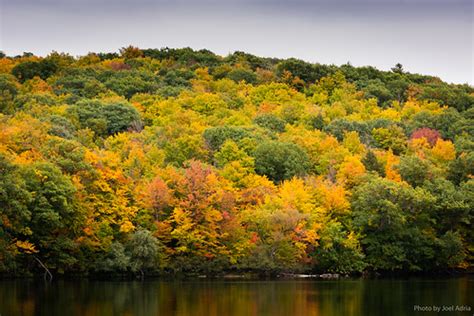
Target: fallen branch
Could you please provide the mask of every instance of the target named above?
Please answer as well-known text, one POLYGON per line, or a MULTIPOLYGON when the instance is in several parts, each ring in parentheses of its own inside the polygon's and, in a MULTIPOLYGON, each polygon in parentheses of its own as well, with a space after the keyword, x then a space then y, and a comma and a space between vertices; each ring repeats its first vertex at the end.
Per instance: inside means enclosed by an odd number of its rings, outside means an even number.
POLYGON ((45 281, 46 279, 47 274, 49 277, 49 281, 52 281, 53 277, 52 273, 49 270, 41 261, 38 257, 34 256, 34 258, 45 270, 44 277, 45 281))

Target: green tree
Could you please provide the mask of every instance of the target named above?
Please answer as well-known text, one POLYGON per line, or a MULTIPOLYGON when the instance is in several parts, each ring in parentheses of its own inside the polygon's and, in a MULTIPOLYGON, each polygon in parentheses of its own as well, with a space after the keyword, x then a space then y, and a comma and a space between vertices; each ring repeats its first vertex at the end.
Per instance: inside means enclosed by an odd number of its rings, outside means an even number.
POLYGON ((133 272, 140 272, 142 279, 146 270, 151 269, 157 269, 160 263, 161 249, 161 245, 157 238, 152 235, 151 232, 145 229, 140 229, 134 232, 128 244, 128 248, 130 249, 130 266, 133 272))
POLYGON ((312 255, 315 261, 315 270, 325 272, 344 273, 344 274, 357 272, 361 272, 366 268, 365 258, 356 236, 352 233, 347 233, 344 229, 341 223, 333 220, 324 226, 320 234, 319 244, 312 255))
POLYGON ((0 74, 0 113, 8 114, 12 114, 15 109, 15 105, 14 100, 18 93, 18 85, 14 77, 10 75, 6 74, 0 74))
POLYGON ((9 162, 3 154, 0 154, 0 205, 2 205, 0 211, 0 271, 4 272, 14 270, 17 262, 15 258, 18 253, 17 249, 14 245, 14 239, 24 240, 30 237, 32 233, 29 224, 32 215, 28 206, 33 197, 19 171, 18 167, 9 162))
POLYGON ((379 162, 376 156, 372 150, 368 150, 366 154, 362 160, 362 162, 367 170, 377 172, 381 177, 385 176, 385 170, 383 164, 379 162))
POLYGON ((95 265, 95 269, 100 272, 107 272, 111 273, 118 272, 125 272, 129 269, 130 265, 130 256, 126 252, 126 250, 122 243, 116 241, 111 244, 109 251, 103 256, 99 256, 99 260, 97 260, 95 265))
POLYGON ((243 81, 247 83, 254 84, 255 84, 257 80, 257 76, 256 75, 253 71, 244 69, 234 69, 228 73, 227 76, 230 79, 238 83, 238 82, 243 81))
POLYGON ((234 141, 234 142, 238 142, 243 139, 251 136, 249 130, 242 127, 230 126, 218 126, 209 128, 204 131, 203 136, 207 144, 211 150, 215 151, 219 150, 226 140, 230 139, 234 141))
POLYGON ((363 235, 361 242, 370 268, 377 270, 419 270, 430 267, 435 257, 436 246, 436 238, 428 231, 431 225, 429 209, 434 200, 430 193, 420 188, 414 189, 399 183, 376 177, 366 179, 353 193, 351 204, 353 212, 353 224, 357 232, 363 235))
POLYGON ((44 80, 48 78, 54 74, 58 69, 57 64, 53 61, 49 59, 44 59, 40 61, 28 61, 21 63, 17 65, 13 68, 11 73, 22 83, 37 76, 44 80))
POLYGON ((38 256, 47 264, 50 269, 53 268, 60 272, 72 267, 77 261, 74 255, 76 250, 76 246, 72 240, 74 237, 74 232, 81 228, 83 219, 81 213, 76 211, 74 207, 74 195, 76 190, 69 179, 54 165, 50 163, 39 162, 23 169, 22 173, 26 186, 32 197, 28 204, 28 209, 31 214, 29 225, 31 232, 30 240, 37 248, 39 252, 38 256))
POLYGON ((425 160, 423 160, 415 156, 402 156, 397 168, 403 180, 407 181, 411 185, 415 187, 418 186, 422 186, 425 180, 427 180, 432 176, 430 173, 430 164, 425 160))
POLYGON ((285 121, 272 114, 263 114, 258 116, 254 119, 254 123, 273 132, 280 133, 284 132, 285 130, 285 121))
POLYGON ((106 104, 101 110, 101 114, 107 122, 107 132, 110 136, 119 132, 124 131, 131 127, 133 123, 136 123, 140 121, 140 117, 138 111, 132 106, 128 104, 124 103, 106 104))
POLYGON ((255 164, 255 169, 258 174, 265 175, 274 182, 280 182, 287 179, 290 179, 295 176, 304 176, 310 168, 310 162, 307 153, 301 148, 295 144, 275 141, 267 141, 258 145, 254 152, 255 164))

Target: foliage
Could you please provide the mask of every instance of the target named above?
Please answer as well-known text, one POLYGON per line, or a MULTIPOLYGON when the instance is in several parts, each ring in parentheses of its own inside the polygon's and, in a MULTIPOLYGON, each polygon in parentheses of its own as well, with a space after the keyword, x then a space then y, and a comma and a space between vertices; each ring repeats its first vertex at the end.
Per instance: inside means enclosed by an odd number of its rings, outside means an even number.
POLYGON ((184 48, 142 49, 128 45, 116 53, 92 53, 78 58, 55 52, 43 58, 29 53, 13 58, 0 53, 0 273, 18 275, 40 272, 39 260, 54 274, 100 274, 215 273, 231 270, 270 272, 292 271, 354 273, 369 271, 441 271, 474 268, 474 234, 472 227, 474 204, 474 89, 468 85, 447 84, 435 77, 408 73, 401 64, 385 72, 372 67, 322 65, 294 59, 264 58, 237 51, 223 58, 207 50, 184 48))
POLYGON ((270 179, 276 182, 280 182, 284 180, 290 179, 295 176, 303 176, 307 173, 310 164, 309 159, 305 151, 295 144, 271 141, 258 145, 254 152, 255 164, 255 169, 258 174, 265 175, 270 179))

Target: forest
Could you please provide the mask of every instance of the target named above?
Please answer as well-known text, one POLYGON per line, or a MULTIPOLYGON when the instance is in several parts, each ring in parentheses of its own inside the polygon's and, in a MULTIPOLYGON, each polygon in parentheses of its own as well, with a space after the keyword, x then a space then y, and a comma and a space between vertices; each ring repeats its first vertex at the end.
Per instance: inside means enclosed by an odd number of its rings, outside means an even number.
POLYGON ((474 270, 474 86, 447 83, 436 77, 409 73, 398 63, 389 72, 367 67, 325 65, 294 59, 264 58, 238 51, 223 57, 210 51, 187 48, 140 49, 129 45, 116 53, 92 53, 76 57, 54 51, 44 58, 30 53, 12 57, 0 52, 0 276, 29 276, 43 273, 44 266, 55 275, 156 275, 217 274, 232 271, 269 274, 284 272, 339 273, 344 274, 467 271, 474 270))

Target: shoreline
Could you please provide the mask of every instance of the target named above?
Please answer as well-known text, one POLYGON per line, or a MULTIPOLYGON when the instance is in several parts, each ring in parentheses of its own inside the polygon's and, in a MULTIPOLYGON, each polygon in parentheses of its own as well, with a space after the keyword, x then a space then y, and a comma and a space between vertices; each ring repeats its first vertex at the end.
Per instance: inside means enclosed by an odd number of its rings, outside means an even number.
MULTIPOLYGON (((322 273, 318 274, 308 273, 300 273, 282 272, 278 273, 250 272, 220 273, 222 274, 188 273, 175 274, 169 273, 163 273, 159 274, 155 273, 146 274, 143 278, 140 275, 131 273, 121 274, 55 274, 52 280, 72 281, 76 280, 99 281, 183 281, 236 281, 240 280, 244 281, 287 280, 304 280, 319 281, 357 279, 393 279, 416 278, 424 278, 429 279, 474 276, 474 271, 458 271, 404 272, 377 272, 353 274, 329 273, 322 273)), ((42 274, 36 274, 34 275, 0 275, 0 282, 4 281, 19 280, 44 280, 42 274)))

